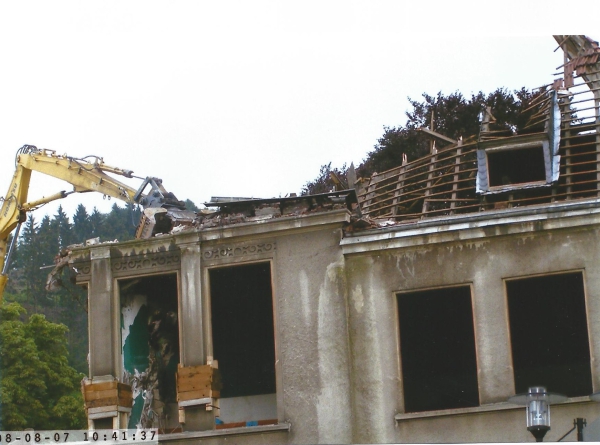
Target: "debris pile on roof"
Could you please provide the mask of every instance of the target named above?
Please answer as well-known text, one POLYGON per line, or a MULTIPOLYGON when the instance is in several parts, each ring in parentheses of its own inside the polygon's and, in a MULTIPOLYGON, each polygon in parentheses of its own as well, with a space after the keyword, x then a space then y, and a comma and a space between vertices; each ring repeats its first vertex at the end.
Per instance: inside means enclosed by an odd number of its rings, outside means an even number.
POLYGON ((211 213, 203 215, 199 218, 196 227, 200 229, 250 222, 263 222, 277 218, 298 216, 340 209, 347 209, 352 211, 358 207, 354 189, 320 194, 263 199, 235 198, 229 198, 225 201, 221 198, 212 198, 205 206, 219 209, 211 213))

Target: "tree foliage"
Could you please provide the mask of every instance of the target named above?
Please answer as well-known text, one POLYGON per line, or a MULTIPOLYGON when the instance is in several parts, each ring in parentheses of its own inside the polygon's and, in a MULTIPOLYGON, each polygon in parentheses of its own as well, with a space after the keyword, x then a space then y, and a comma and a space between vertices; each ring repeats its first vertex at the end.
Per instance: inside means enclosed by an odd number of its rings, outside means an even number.
POLYGON ((68 354, 65 334, 69 329, 64 325, 50 322, 41 314, 32 314, 27 321, 21 320, 27 311, 17 303, 8 303, 0 308, 0 430, 21 430, 25 428, 43 429, 79 429, 85 427, 86 418, 79 386, 83 375, 68 365, 68 354))
POLYGON ((340 180, 347 184, 347 168, 345 163, 341 168, 332 168, 331 163, 321 166, 319 174, 314 180, 305 184, 301 193, 303 195, 326 193, 335 190, 336 185, 332 179, 332 173, 336 175, 340 180))
MULTIPOLYGON (((47 277, 53 266, 55 257, 60 250, 72 244, 82 244, 89 239, 99 237, 101 241, 126 241, 134 238, 141 212, 133 206, 120 207, 116 202, 109 213, 102 213, 95 207, 90 214, 82 203, 77 208, 72 218, 68 217, 61 206, 53 216, 47 215, 38 220, 33 213, 29 213, 21 231, 18 244, 9 272, 10 277, 3 299, 9 302, 18 302, 30 313, 43 313, 51 322, 62 323, 68 326, 67 336, 70 365, 81 372, 87 372, 88 335, 87 330, 87 295, 85 291, 71 282, 68 276, 63 276, 63 288, 54 292, 48 292, 45 288, 47 277)), ((188 199, 185 205, 191 209, 197 209, 196 205, 188 199)), ((66 410, 66 405, 60 409, 66 410)), ((66 269, 63 275, 68 274, 66 269)))
MULTIPOLYGON (((406 113, 407 120, 404 125, 396 127, 384 127, 384 133, 367 157, 358 169, 359 174, 364 177, 401 165, 403 155, 407 156, 409 162, 425 155, 430 151, 431 138, 417 129, 430 126, 431 118, 433 112, 434 131, 455 140, 476 137, 480 130, 480 114, 490 106, 498 128, 502 128, 510 132, 522 132, 529 116, 523 112, 535 95, 524 88, 510 92, 501 88, 487 95, 482 92, 472 94, 469 99, 458 92, 445 96, 440 92, 434 96, 423 94, 423 101, 409 99, 412 109, 406 113)), ((438 147, 448 144, 437 141, 438 147)))
MULTIPOLYGON (((369 177, 375 172, 382 172, 402 164, 404 154, 409 162, 429 153, 432 139, 418 129, 422 127, 430 128, 432 112, 434 117, 434 131, 455 140, 461 137, 465 139, 478 136, 480 129, 480 121, 479 116, 487 107, 491 107, 492 113, 496 120, 496 127, 504 129, 509 132, 522 132, 530 115, 524 112, 535 95, 524 88, 511 92, 501 88, 489 94, 481 92, 467 97, 457 91, 446 96, 440 92, 435 95, 423 94, 421 101, 408 98, 411 108, 406 114, 406 122, 396 127, 384 126, 382 135, 367 156, 356 170, 358 176, 369 177)), ((335 186, 328 174, 332 171, 345 178, 348 168, 332 169, 330 163, 322 166, 317 177, 305 184, 302 190, 302 194, 317 193, 331 189, 335 186)), ((437 141, 437 147, 441 148, 448 143, 437 141)))
MULTIPOLYGON (((87 239, 99 237, 101 241, 126 241, 134 238, 141 211, 133 206, 120 207, 116 202, 109 213, 102 213, 95 208, 90 212, 80 203, 71 219, 60 205, 55 215, 36 218, 35 213, 29 213, 22 229, 9 271, 10 278, 4 294, 4 305, 0 307, 0 430, 19 430, 24 428, 47 429, 78 429, 87 426, 80 389, 80 381, 88 369, 87 293, 63 276, 64 287, 56 292, 48 292, 45 288, 47 276, 54 265, 54 259, 61 249, 73 244, 83 244, 87 239), (25 313, 33 314, 26 320, 25 313)), ((186 200, 186 206, 191 209, 198 209, 192 201, 186 200)))
POLYGON ((23 226, 10 272, 10 279, 4 296, 4 300, 18 302, 30 313, 42 313, 53 322, 66 324, 69 328, 67 333, 70 364, 81 372, 87 372, 87 333, 86 292, 66 279, 62 279, 65 287, 56 292, 48 292, 45 288, 47 276, 54 264, 54 259, 60 250, 72 244, 83 243, 88 239, 98 237, 103 241, 111 241, 117 239, 121 241, 133 239, 135 235, 136 224, 139 219, 139 211, 131 207, 119 207, 116 203, 108 214, 100 213, 95 207, 90 214, 84 205, 79 205, 71 220, 60 206, 53 216, 45 215, 39 222, 33 213, 28 214, 27 219, 23 226))

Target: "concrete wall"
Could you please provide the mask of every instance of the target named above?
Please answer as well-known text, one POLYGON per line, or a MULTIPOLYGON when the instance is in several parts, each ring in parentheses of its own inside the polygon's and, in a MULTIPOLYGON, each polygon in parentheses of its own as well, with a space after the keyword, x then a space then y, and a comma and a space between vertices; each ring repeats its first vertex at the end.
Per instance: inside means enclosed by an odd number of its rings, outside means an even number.
MULTIPOLYGON (((180 234, 176 236, 88 248, 80 251, 75 261, 80 272, 79 281, 88 283, 90 303, 90 375, 109 374, 122 378, 122 351, 119 326, 119 296, 115 280, 177 271, 180 291, 179 302, 180 355, 183 366, 203 364, 213 355, 211 333, 209 268, 268 261, 271 267, 275 332, 276 370, 276 416, 280 424, 294 425, 288 432, 278 431, 260 436, 261 444, 267 441, 297 443, 348 443, 352 441, 352 425, 348 336, 346 320, 346 275, 343 268, 344 261, 339 245, 342 235, 342 226, 350 219, 346 210, 301 217, 281 218, 268 224, 245 224, 180 234), (106 319, 111 320, 111 335, 107 338, 106 319)), ((204 406, 185 408, 185 431, 205 431, 214 429, 214 411, 207 411, 204 406)), ((258 438, 254 435, 248 435, 249 444, 258 438)))
MULTIPOLYGON (((201 407, 186 409, 185 435, 169 436, 166 441, 183 442, 201 440, 216 443, 232 440, 248 443, 376 443, 491 442, 533 441, 533 437, 525 429, 525 409, 505 402, 515 392, 508 325, 504 279, 557 272, 582 271, 585 282, 593 382, 594 389, 599 390, 600 325, 594 322, 600 315, 600 250, 596 242, 600 231, 600 213, 596 205, 579 207, 568 204, 551 210, 525 211, 518 209, 497 214, 478 215, 343 236, 343 227, 350 217, 344 210, 293 218, 280 218, 268 223, 242 224, 180 234, 173 237, 81 250, 79 256, 80 280, 90 284, 90 329, 91 373, 117 371, 119 343, 117 329, 107 347, 105 317, 117 317, 114 279, 167 271, 178 272, 180 291, 180 348, 182 365, 204 364, 212 354, 208 269, 215 267, 266 261, 271 265, 276 346, 277 416, 280 426, 289 425, 289 431, 261 429, 258 435, 233 430, 231 438, 213 430, 214 412, 201 407), (404 413, 396 292, 461 284, 471 286, 480 402, 480 407, 416 413, 404 413)), ((590 423, 600 416, 600 406, 583 397, 552 407, 552 428, 546 440, 556 440, 570 429, 574 417, 586 417, 590 423)))
MULTIPOLYGON (((354 441, 359 442, 483 442, 532 441, 532 436, 526 431, 524 408, 513 410, 504 401, 515 394, 504 279, 567 271, 583 271, 586 293, 592 369, 594 388, 598 389, 598 366, 600 331, 598 324, 593 322, 600 316, 600 276, 597 266, 600 253, 597 242, 600 229, 597 216, 580 217, 564 213, 545 220, 527 221, 527 217, 483 222, 465 225, 446 223, 429 228, 406 228, 405 232, 383 233, 344 240, 349 298, 349 324, 352 365, 355 430, 354 441), (467 283, 471 285, 477 361, 480 407, 436 412, 404 414, 402 380, 400 361, 396 292, 467 283)), ((581 402, 575 406, 569 404, 552 407, 552 430, 547 437, 555 440, 571 428, 573 417, 597 418, 600 412, 596 404, 584 403, 581 397, 581 402)))

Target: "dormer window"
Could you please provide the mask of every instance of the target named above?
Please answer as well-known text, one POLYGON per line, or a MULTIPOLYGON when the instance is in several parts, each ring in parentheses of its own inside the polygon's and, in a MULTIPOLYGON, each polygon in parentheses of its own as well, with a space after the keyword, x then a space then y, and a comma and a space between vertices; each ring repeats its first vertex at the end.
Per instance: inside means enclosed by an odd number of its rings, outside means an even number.
POLYGON ((478 142, 477 157, 478 171, 476 185, 477 193, 482 194, 498 193, 522 189, 549 186, 558 180, 560 160, 559 150, 560 136, 560 114, 556 100, 556 94, 552 93, 553 104, 548 111, 549 119, 546 132, 520 135, 482 141, 478 142))

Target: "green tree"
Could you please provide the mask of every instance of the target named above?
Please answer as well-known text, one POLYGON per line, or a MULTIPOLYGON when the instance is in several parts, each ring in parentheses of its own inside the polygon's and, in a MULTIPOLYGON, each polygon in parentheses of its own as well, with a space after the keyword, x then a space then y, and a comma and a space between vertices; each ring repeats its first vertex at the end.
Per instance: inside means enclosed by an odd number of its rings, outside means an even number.
MULTIPOLYGON (((432 113, 434 118, 434 131, 455 140, 478 136, 480 129, 480 121, 479 116, 487 107, 491 107, 495 122, 495 130, 501 130, 507 134, 540 131, 539 128, 525 128, 527 122, 534 110, 525 112, 532 100, 538 93, 533 93, 524 88, 510 92, 502 87, 487 95, 482 92, 465 97, 458 91, 445 96, 440 92, 436 95, 422 94, 423 100, 419 101, 408 98, 411 108, 407 113, 405 123, 396 127, 384 126, 382 135, 357 170, 357 176, 368 177, 375 172, 381 172, 402 165, 404 154, 409 162, 430 153, 432 139, 418 129, 422 127, 430 128, 432 113)), ((324 192, 333 188, 334 184, 330 177, 332 171, 345 180, 346 168, 332 169, 330 164, 322 165, 318 176, 304 185, 302 194, 310 194, 324 192)), ((435 145, 441 149, 449 143, 437 140, 435 145)))
POLYGON ((336 175, 340 180, 347 184, 347 168, 345 163, 341 168, 331 168, 331 163, 321 166, 319 174, 314 180, 306 183, 303 187, 301 194, 304 195, 326 193, 335 190, 336 186, 332 178, 332 173, 336 175))
POLYGON ((120 241, 124 241, 134 239, 136 228, 140 218, 140 212, 133 207, 135 206, 128 204, 125 208, 119 207, 116 202, 112 207, 110 212, 106 216, 103 223, 98 230, 98 236, 104 241, 108 241, 116 239, 120 241))
POLYGON ((34 254, 31 271, 28 277, 29 283, 29 294, 35 303, 36 313, 38 306, 50 306, 53 301, 47 297, 47 293, 45 289, 46 279, 50 269, 45 267, 54 265, 54 257, 58 254, 60 247, 56 224, 52 221, 47 214, 41 220, 33 246, 34 254))
POLYGON ((84 243, 86 239, 93 237, 92 223, 85 207, 83 204, 79 204, 73 217, 73 221, 72 232, 73 232, 72 239, 74 243, 84 243))
POLYGON ((89 234, 89 238, 99 237, 105 219, 105 215, 100 212, 95 206, 92 212, 89 217, 90 227, 91 225, 91 230, 89 234))
POLYGON ((60 204, 57 213, 52 220, 51 225, 54 231, 57 238, 59 249, 63 249, 69 245, 74 244, 73 237, 72 226, 70 222, 68 217, 60 204))
POLYGON ((79 385, 83 376, 68 365, 66 341, 65 335, 68 329, 65 325, 52 323, 46 320, 45 315, 35 314, 24 322, 25 309, 17 303, 4 304, 0 309, 0 405, 3 409, 0 413, 0 430, 21 430, 25 428, 44 429, 79 429, 85 427, 86 419, 79 385))
POLYGON ((185 202, 185 206, 186 210, 197 212, 200 210, 196 205, 194 202, 189 199, 186 199, 185 202))
MULTIPOLYGON (((384 133, 357 171, 360 176, 367 177, 376 172, 381 172, 402 164, 403 154, 411 161, 429 153, 432 139, 418 129, 422 127, 430 127, 432 114, 434 118, 434 131, 453 139, 477 137, 480 130, 479 116, 487 107, 491 107, 495 122, 495 129, 504 130, 506 134, 521 133, 534 129, 525 130, 525 125, 533 111, 524 112, 532 99, 537 95, 524 88, 510 92, 502 88, 486 95, 482 91, 467 98, 457 91, 446 96, 440 92, 434 96, 423 94, 423 101, 409 99, 412 109, 406 113, 406 124, 396 127, 384 127, 384 133)), ((439 149, 449 144, 438 140, 436 143, 439 149)))

